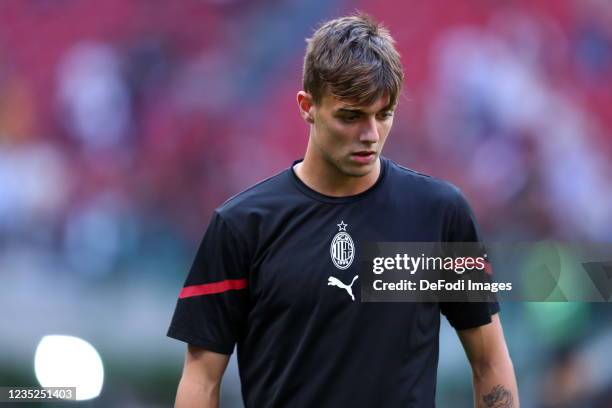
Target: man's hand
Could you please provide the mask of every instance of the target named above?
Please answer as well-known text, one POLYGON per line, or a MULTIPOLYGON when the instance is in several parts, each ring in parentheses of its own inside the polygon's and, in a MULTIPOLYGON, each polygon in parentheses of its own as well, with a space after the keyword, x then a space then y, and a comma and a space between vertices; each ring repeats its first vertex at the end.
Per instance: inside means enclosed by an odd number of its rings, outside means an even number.
POLYGON ((217 353, 193 346, 189 345, 186 355, 182 376, 179 385, 176 398, 175 408, 189 408, 193 407, 204 408, 217 408, 219 404, 220 387, 221 381, 229 360, 229 356, 217 353))
POLYGON ((472 368, 475 403, 476 408, 519 408, 518 391, 513 366, 507 348, 498 314, 492 316, 492 323, 472 329, 457 331, 472 368))

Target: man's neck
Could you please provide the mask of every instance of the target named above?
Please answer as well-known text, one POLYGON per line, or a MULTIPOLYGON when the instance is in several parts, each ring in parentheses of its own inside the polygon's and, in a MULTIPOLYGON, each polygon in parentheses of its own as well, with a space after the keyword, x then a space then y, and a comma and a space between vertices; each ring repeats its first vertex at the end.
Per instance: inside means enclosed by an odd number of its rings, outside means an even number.
POLYGON ((338 169, 321 158, 318 160, 308 155, 308 151, 304 160, 294 166, 294 170, 298 178, 306 185, 313 190, 321 194, 334 197, 341 197, 359 194, 367 190, 375 184, 380 174, 381 168, 381 160, 379 158, 373 171, 364 176, 358 177, 349 176, 340 172, 338 169))

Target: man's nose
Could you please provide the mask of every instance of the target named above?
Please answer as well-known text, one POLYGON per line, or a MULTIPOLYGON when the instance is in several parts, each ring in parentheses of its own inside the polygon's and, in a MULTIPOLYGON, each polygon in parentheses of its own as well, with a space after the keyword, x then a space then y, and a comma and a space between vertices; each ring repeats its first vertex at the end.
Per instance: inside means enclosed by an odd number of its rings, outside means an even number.
POLYGON ((364 123, 364 127, 361 133, 360 141, 368 143, 375 143, 379 141, 379 131, 377 126, 377 122, 375 117, 371 117, 364 123))

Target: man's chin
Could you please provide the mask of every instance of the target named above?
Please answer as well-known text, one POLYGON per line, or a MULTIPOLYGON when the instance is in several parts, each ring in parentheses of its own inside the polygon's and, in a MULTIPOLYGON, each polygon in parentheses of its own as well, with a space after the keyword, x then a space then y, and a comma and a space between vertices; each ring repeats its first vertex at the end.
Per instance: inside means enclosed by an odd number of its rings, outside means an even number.
POLYGON ((369 175, 375 168, 375 163, 365 165, 361 165, 355 166, 357 165, 346 166, 342 169, 344 174, 351 177, 363 177, 369 175))

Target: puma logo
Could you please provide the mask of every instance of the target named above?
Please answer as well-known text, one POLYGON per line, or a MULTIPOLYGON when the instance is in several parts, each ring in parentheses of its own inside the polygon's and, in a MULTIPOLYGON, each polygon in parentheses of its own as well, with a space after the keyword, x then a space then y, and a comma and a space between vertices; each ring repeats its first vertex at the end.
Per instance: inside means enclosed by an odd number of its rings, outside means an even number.
POLYGON ((358 279, 358 275, 356 275, 353 279, 350 285, 346 285, 343 283, 338 279, 332 276, 331 275, 328 279, 328 285, 335 286, 346 290, 354 302, 355 298, 352 291, 352 286, 356 279, 358 279))

